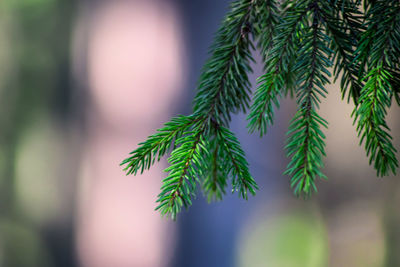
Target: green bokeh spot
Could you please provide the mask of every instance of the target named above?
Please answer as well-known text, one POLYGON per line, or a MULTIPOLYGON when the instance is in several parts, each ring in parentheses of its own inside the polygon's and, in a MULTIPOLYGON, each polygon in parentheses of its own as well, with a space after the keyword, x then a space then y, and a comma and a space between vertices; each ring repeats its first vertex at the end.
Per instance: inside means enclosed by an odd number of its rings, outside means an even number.
POLYGON ((302 215, 297 216, 285 216, 277 217, 271 220, 259 222, 247 232, 239 251, 240 263, 240 267, 315 267, 328 266, 328 249, 327 234, 322 222, 315 218, 307 218, 302 215))

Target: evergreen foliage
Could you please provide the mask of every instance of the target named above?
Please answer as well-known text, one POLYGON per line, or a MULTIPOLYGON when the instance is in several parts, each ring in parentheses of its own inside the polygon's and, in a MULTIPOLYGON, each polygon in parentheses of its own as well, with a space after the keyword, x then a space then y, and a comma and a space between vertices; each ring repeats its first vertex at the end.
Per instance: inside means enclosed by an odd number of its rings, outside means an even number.
POLYGON ((273 124, 275 110, 279 107, 280 97, 296 96, 298 109, 290 125, 286 149, 290 162, 285 173, 292 177, 290 183, 296 195, 309 197, 317 188, 316 183, 319 178, 326 179, 322 171, 325 152, 325 137, 323 130, 329 123, 318 114, 319 107, 327 93, 326 84, 339 79, 342 96, 356 105, 353 114, 361 144, 364 144, 369 161, 375 167, 378 177, 396 173, 398 166, 396 152, 385 117, 393 99, 400 105, 400 1, 318 0, 297 1, 259 0, 237 0, 232 2, 231 8, 218 31, 210 52, 210 59, 206 62, 199 81, 192 115, 173 118, 132 152, 130 157, 123 161, 127 174, 134 174, 148 169, 163 156, 170 153, 168 175, 163 181, 157 209, 163 214, 175 218, 182 208, 190 206, 198 184, 209 201, 222 199, 230 180, 232 191, 237 191, 240 197, 247 199, 249 194, 254 195, 258 187, 250 174, 245 156, 238 140, 228 127, 233 113, 248 111, 248 128, 250 132, 258 131, 261 136, 267 133, 268 127, 273 124), (252 52, 258 46, 264 62, 265 74, 258 79, 258 86, 250 106, 251 85, 247 74, 251 72, 252 52))

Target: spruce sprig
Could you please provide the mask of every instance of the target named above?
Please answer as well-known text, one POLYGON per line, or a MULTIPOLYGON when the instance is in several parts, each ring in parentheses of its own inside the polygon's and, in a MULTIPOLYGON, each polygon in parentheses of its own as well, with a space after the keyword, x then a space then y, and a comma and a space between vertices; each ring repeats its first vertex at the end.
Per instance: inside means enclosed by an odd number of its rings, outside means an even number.
POLYGON ((162 215, 169 214, 174 220, 177 214, 181 211, 182 207, 188 207, 192 203, 191 199, 195 194, 196 184, 199 176, 201 177, 206 169, 207 164, 205 160, 208 152, 206 148, 207 146, 207 142, 204 138, 203 134, 204 128, 198 130, 198 127, 205 127, 201 125, 196 127, 192 130, 184 133, 176 142, 178 147, 172 152, 168 162, 171 166, 164 170, 170 174, 163 180, 163 184, 161 188, 161 192, 157 201, 161 204, 155 209, 160 211, 162 215))
POLYGON ((395 52, 399 50, 400 44, 396 42, 397 34, 395 30, 399 21, 400 3, 397 1, 366 1, 367 15, 366 13, 367 28, 361 39, 359 48, 357 51, 357 56, 363 59, 367 75, 363 78, 365 84, 361 91, 360 103, 355 108, 353 114, 355 121, 358 121, 357 126, 358 135, 361 137, 360 144, 365 141, 365 147, 367 155, 370 159, 368 163, 373 164, 378 176, 387 176, 391 171, 394 175, 398 166, 398 161, 395 155, 396 151, 392 143, 392 138, 389 133, 390 129, 385 120, 388 108, 390 108, 392 97, 394 93, 392 87, 393 77, 388 70, 395 68, 396 64, 393 64, 393 59, 397 59, 399 55, 395 52))
POLYGON ((233 1, 231 9, 218 32, 214 43, 211 47, 211 56, 203 68, 198 87, 198 92, 194 100, 194 113, 198 113, 214 119, 219 124, 229 125, 231 118, 231 113, 236 113, 240 111, 245 112, 249 105, 251 85, 248 78, 248 73, 252 72, 250 62, 254 61, 250 50, 255 48, 251 41, 252 25, 252 15, 255 11, 256 1, 252 0, 233 1))
POLYGON ((301 29, 305 21, 307 10, 307 1, 302 1, 294 5, 290 5, 284 10, 284 15, 276 26, 276 33, 272 41, 274 45, 268 52, 267 59, 265 63, 266 73, 258 79, 259 86, 255 94, 252 106, 247 119, 249 121, 248 126, 250 132, 259 131, 261 136, 266 134, 268 126, 273 124, 274 112, 274 107, 279 109, 279 97, 285 87, 285 95, 292 87, 293 74, 292 73, 293 63, 296 59, 296 52, 297 48, 295 44, 298 42, 301 29))
POLYGON ((389 72, 385 71, 381 65, 376 68, 371 70, 365 78, 367 81, 362 91, 360 99, 360 104, 354 111, 355 120, 358 120, 357 127, 358 134, 360 137, 360 144, 365 143, 365 149, 367 154, 370 158, 369 164, 374 163, 374 167, 376 170, 378 176, 384 176, 388 175, 390 171, 395 174, 398 166, 398 162, 395 155, 396 151, 392 143, 392 138, 388 132, 390 130, 385 120, 387 109, 391 104, 390 92, 391 92, 390 76, 389 72))
POLYGON ((208 202, 215 200, 222 200, 222 199, 226 192, 227 182, 227 178, 228 176, 226 172, 228 168, 229 162, 226 160, 217 160, 225 157, 224 151, 221 148, 221 144, 217 140, 216 136, 212 136, 208 143, 208 151, 210 151, 209 155, 206 161, 209 164, 207 168, 208 172, 204 176, 203 180, 202 187, 204 194, 207 198, 208 202))
POLYGON ((310 22, 304 29, 301 42, 301 47, 298 53, 300 54, 295 68, 298 73, 299 81, 301 81, 296 90, 298 110, 290 125, 289 132, 290 136, 286 147, 291 160, 288 166, 286 173, 292 175, 291 184, 296 195, 304 194, 306 196, 310 195, 313 190, 316 191, 315 181, 317 177, 326 178, 321 170, 323 167, 322 157, 325 156, 325 136, 320 127, 327 127, 327 122, 317 114, 317 109, 319 108, 320 98, 325 96, 327 92, 324 87, 329 81, 328 79, 331 75, 328 68, 332 66, 330 59, 331 50, 328 46, 330 43, 330 38, 325 34, 322 21, 321 8, 317 1, 309 3, 309 10, 310 22))
POLYGON ((208 172, 204 173, 204 178, 202 186, 204 192, 207 197, 208 201, 214 200, 220 200, 225 193, 228 179, 231 179, 232 188, 232 192, 238 192, 239 196, 247 200, 249 193, 254 196, 257 189, 258 191, 258 186, 249 171, 247 160, 238 140, 234 134, 228 128, 218 125, 214 125, 213 131, 210 138, 212 138, 208 145, 208 151, 210 151, 208 159, 209 164, 208 168, 208 172))
POLYGON ((352 99, 355 107, 352 115, 357 126, 357 132, 369 158, 379 176, 395 173, 398 167, 395 149, 385 117, 394 97, 400 106, 400 1, 364 0, 362 5, 361 0, 308 0, 304 1, 252 0, 234 0, 218 31, 210 51, 210 57, 203 69, 199 81, 192 115, 175 117, 139 146, 122 164, 128 174, 136 174, 149 168, 163 156, 170 153, 168 175, 163 181, 157 209, 164 215, 170 216, 174 219, 181 210, 190 206, 199 186, 209 201, 222 199, 230 180, 233 192, 237 191, 240 197, 246 199, 259 188, 250 174, 244 152, 237 138, 228 128, 232 114, 250 109, 247 119, 249 132, 258 131, 262 137, 274 121, 274 112, 279 106, 280 98, 295 95, 297 100, 297 111, 290 124, 286 148, 290 162, 285 173, 291 176, 290 183, 295 195, 308 197, 316 191, 318 178, 327 179, 322 170, 325 153, 325 136, 322 129, 328 127, 328 122, 318 114, 321 101, 328 93, 325 87, 330 82, 332 66, 334 81, 340 79, 342 98, 352 99), (250 66, 255 40, 261 52, 265 73, 258 80, 258 86, 250 106, 251 85, 248 75, 252 70, 250 66))
POLYGON ((169 128, 175 120, 159 130, 158 134, 151 136, 134 151, 132 156, 121 163, 128 165, 125 169, 130 174, 150 167, 157 154, 157 159, 169 152, 175 139, 174 148, 168 161, 171 166, 165 170, 170 174, 164 179, 158 201, 160 205, 156 208, 164 215, 171 216, 174 220, 182 208, 191 205, 191 199, 195 196, 196 183, 201 184, 205 193, 210 198, 220 199, 225 192, 228 178, 232 179, 233 190, 238 191, 240 196, 247 198, 249 192, 253 195, 258 186, 250 175, 247 162, 239 143, 236 138, 227 128, 231 119, 231 114, 240 111, 244 111, 248 108, 250 99, 250 83, 247 74, 252 71, 249 64, 253 60, 250 49, 254 49, 251 39, 256 10, 262 1, 246 0, 239 0, 232 3, 231 10, 227 15, 217 33, 214 43, 211 48, 211 56, 205 65, 198 86, 198 92, 195 98, 193 115, 179 118, 189 120, 184 122, 178 122, 173 128, 169 128), (231 165, 225 165, 226 157, 230 157, 231 165), (224 169, 217 166, 227 166, 224 169))
POLYGON ((252 133, 257 130, 260 132, 260 136, 266 134, 268 127, 273 124, 274 120, 274 105, 276 109, 280 106, 278 97, 280 96, 281 92, 281 88, 283 88, 285 84, 283 77, 274 70, 273 71, 265 74, 258 79, 259 86, 255 94, 254 98, 254 102, 251 108, 250 114, 247 118, 249 121, 248 125, 249 131, 252 133))
POLYGON ((257 38, 258 42, 258 47, 260 48, 264 63, 266 61, 269 50, 273 47, 273 39, 275 27, 279 20, 279 11, 280 13, 278 1, 274 0, 266 0, 264 1, 257 1, 256 12, 254 21, 253 25, 254 33, 257 38))
POLYGON ((357 61, 355 61, 355 51, 361 35, 365 28, 362 22, 363 16, 358 7, 358 1, 344 0, 339 1, 329 1, 322 6, 321 10, 321 14, 327 29, 327 33, 331 38, 331 48, 333 51, 334 71, 335 81, 341 76, 340 84, 343 98, 348 94, 347 101, 351 98, 356 105, 360 96, 363 85, 359 76, 360 67, 357 61))
POLYGON ((152 166, 156 160, 158 161, 174 147, 174 140, 178 139, 182 134, 185 131, 189 130, 191 126, 199 120, 198 116, 192 115, 190 116, 179 116, 166 123, 164 127, 157 130, 155 134, 148 137, 146 141, 139 144, 139 148, 131 152, 131 156, 124 160, 120 165, 127 165, 124 169, 127 173, 136 175, 139 169, 141 173, 152 166))
POLYGON ((222 144, 221 150, 224 156, 223 158, 228 162, 226 170, 226 176, 231 177, 232 183, 232 192, 237 191, 240 196, 244 199, 248 200, 248 192, 253 195, 255 195, 255 190, 259 189, 251 175, 248 168, 248 164, 245 158, 245 154, 240 145, 239 141, 232 132, 228 129, 224 127, 220 127, 216 129, 217 133, 217 139, 218 143, 222 144))

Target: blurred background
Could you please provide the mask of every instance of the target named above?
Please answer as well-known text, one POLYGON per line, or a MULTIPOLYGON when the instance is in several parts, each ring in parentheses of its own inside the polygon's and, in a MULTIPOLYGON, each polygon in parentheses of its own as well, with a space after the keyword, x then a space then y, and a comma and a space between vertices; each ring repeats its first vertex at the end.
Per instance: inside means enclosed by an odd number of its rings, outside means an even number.
MULTIPOLYGON (((358 142, 350 114, 354 108, 342 101, 337 85, 329 86, 329 97, 323 103, 321 113, 330 123, 327 134, 326 182, 319 182, 319 193, 307 201, 296 199, 289 188, 288 178, 282 175, 287 163, 283 149, 288 123, 295 110, 293 100, 284 100, 274 125, 263 139, 247 134, 245 115, 236 115, 231 124, 247 154, 253 175, 260 186, 258 194, 246 202, 229 193, 222 202, 207 204, 201 193, 190 209, 182 213, 176 223, 163 219, 154 209, 166 162, 161 162, 141 176, 125 176, 119 164, 137 145, 174 115, 190 113, 197 80, 213 37, 230 3, 226 0, 120 0, 0 0, 0 266, 11 267, 188 267, 259 267, 263 266, 274 267, 400 267, 400 177, 377 178, 358 142)), ((398 150, 400 138, 399 108, 394 105, 388 116, 398 150)), ((255 64, 252 82, 262 73, 262 66, 255 64)))

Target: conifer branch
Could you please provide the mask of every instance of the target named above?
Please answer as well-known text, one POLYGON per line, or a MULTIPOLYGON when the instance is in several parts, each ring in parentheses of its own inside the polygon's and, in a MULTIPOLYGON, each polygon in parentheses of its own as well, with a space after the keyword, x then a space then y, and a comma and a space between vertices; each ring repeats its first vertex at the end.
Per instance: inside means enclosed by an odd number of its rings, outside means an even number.
POLYGON ((394 96, 395 100, 400 107, 400 66, 398 67, 387 70, 388 71, 390 75, 389 78, 389 82, 392 88, 392 95, 394 96))
POLYGON ((282 2, 277 0, 235 0, 218 31, 211 49, 210 57, 204 67, 199 81, 192 115, 175 117, 145 141, 122 162, 128 174, 136 174, 149 168, 164 155, 170 153, 168 175, 163 181, 157 209, 163 214, 175 218, 182 208, 190 206, 198 183, 209 201, 222 199, 230 179, 233 190, 246 200, 249 194, 254 195, 258 187, 251 175, 244 153, 237 138, 229 129, 232 113, 249 110, 250 86, 248 73, 252 72, 250 65, 253 60, 251 53, 254 48, 253 42, 255 38, 263 56, 265 74, 258 79, 258 86, 247 118, 250 132, 259 131, 262 136, 274 121, 274 110, 279 108, 279 97, 296 94, 298 108, 289 128, 286 149, 290 162, 285 173, 292 176, 290 183, 296 195, 309 196, 313 191, 317 191, 316 182, 318 178, 326 178, 322 171, 325 152, 325 136, 322 130, 328 123, 317 113, 321 99, 327 94, 325 87, 331 76, 329 68, 334 66, 333 73, 335 82, 342 74, 340 83, 343 97, 352 98, 356 106, 352 115, 357 126, 357 131, 360 138, 360 145, 364 144, 367 155, 380 176, 396 172, 398 165, 396 154, 385 118, 393 98, 400 104, 400 0, 364 0, 362 10, 360 0, 315 0, 299 1, 287 0, 282 2))
MULTIPOLYGON (((338 22, 342 22, 345 27, 346 32, 349 33, 349 36, 352 41, 357 41, 353 44, 357 45, 356 44, 360 37, 362 33, 365 29, 363 25, 363 15, 360 9, 361 4, 362 0, 335 0, 331 1, 327 1, 331 7, 331 9, 335 10, 336 17, 338 22)), ((325 9, 321 9, 322 12, 326 11, 325 9)), ((325 5, 323 6, 326 7, 325 2, 321 2, 325 5)), ((336 24, 333 20, 332 22, 336 24)))
POLYGON ((305 21, 305 16, 307 12, 307 1, 301 1, 303 2, 289 7, 285 11, 285 16, 280 21, 275 30, 277 34, 275 35, 273 40, 274 46, 269 52, 265 68, 267 73, 262 76, 258 79, 259 86, 255 94, 253 103, 247 119, 249 121, 248 128, 251 133, 257 130, 260 132, 260 136, 266 134, 268 125, 272 125, 274 116, 274 106, 279 109, 279 102, 278 98, 285 87, 287 93, 292 86, 291 81, 295 75, 291 73, 292 64, 295 59, 296 43, 299 37, 298 33, 305 21))
POLYGON ((279 6, 278 1, 272 0, 258 0, 257 3, 256 12, 257 12, 254 16, 254 26, 253 26, 255 34, 258 40, 258 46, 261 50, 261 54, 263 58, 263 62, 266 62, 268 55, 269 50, 273 47, 273 39, 275 28, 278 23, 279 19, 279 6))
POLYGON ((205 175, 204 180, 202 186, 204 194, 207 198, 208 202, 210 202, 213 200, 222 200, 223 195, 225 195, 226 191, 227 183, 227 179, 228 175, 226 173, 228 162, 225 160, 218 160, 225 158, 221 150, 221 146, 214 135, 212 139, 209 143, 208 151, 210 151, 207 161, 209 164, 209 172, 205 175))
MULTIPOLYGON (((169 151, 175 136, 177 147, 172 152, 168 161, 171 165, 167 170, 170 174, 163 181, 162 191, 158 200, 159 204, 157 208, 163 214, 176 218, 176 214, 184 207, 191 205, 191 199, 194 195, 196 182, 200 181, 206 194, 220 198, 224 195, 228 172, 215 169, 216 165, 224 166, 220 163, 225 161, 226 149, 218 149, 230 145, 239 156, 242 152, 239 143, 235 143, 233 134, 229 136, 228 143, 220 143, 223 139, 211 136, 223 125, 228 125, 232 114, 240 110, 245 111, 249 104, 250 83, 247 74, 251 72, 250 63, 253 59, 250 50, 254 48, 250 38, 256 11, 256 6, 260 4, 260 0, 239 0, 234 2, 221 27, 211 48, 212 54, 205 66, 201 75, 195 102, 193 114, 189 117, 193 119, 190 123, 179 123, 170 129, 171 124, 159 130, 160 133, 150 137, 121 164, 129 164, 125 169, 130 174, 136 174, 138 169, 142 170, 150 167, 155 157, 159 158, 169 151), (215 152, 210 154, 208 150, 210 143, 203 140, 216 139, 215 152), (214 166, 210 172, 210 164, 205 159, 211 160, 214 166), (195 179, 199 176, 203 181, 195 179)), ((234 182, 235 189, 239 190, 242 196, 247 198, 247 191, 253 193, 256 186, 254 180, 244 168, 247 164, 245 158, 241 156, 235 166, 242 169, 231 172, 234 182)))
POLYGON ((191 126, 200 119, 196 116, 193 115, 189 116, 179 116, 166 123, 164 127, 157 130, 156 134, 149 136, 145 142, 140 143, 138 148, 130 153, 132 155, 123 161, 120 165, 127 165, 124 169, 128 175, 133 173, 135 176, 140 169, 141 174, 145 170, 150 168, 156 160, 158 161, 173 148, 174 140, 180 137, 184 131, 188 130, 191 126))
POLYGON ((194 101, 195 102, 194 113, 205 114, 205 116, 212 118, 220 124, 228 125, 231 118, 231 113, 235 113, 240 110, 245 111, 249 105, 249 94, 251 85, 248 79, 248 73, 252 72, 249 62, 254 61, 251 55, 252 43, 249 36, 252 32, 252 17, 251 15, 254 10, 256 1, 252 0, 242 0, 233 2, 232 9, 228 14, 217 34, 216 40, 211 47, 212 51, 212 56, 205 65, 199 82, 198 91, 194 101))
POLYGON ((272 125, 274 120, 274 105, 278 109, 280 104, 279 103, 278 97, 282 88, 284 88, 284 81, 281 75, 279 75, 275 70, 260 77, 258 81, 260 85, 255 94, 254 98, 254 102, 251 108, 250 114, 248 115, 247 120, 249 120, 248 127, 250 134, 257 130, 260 132, 260 136, 266 134, 268 126, 272 125))
POLYGON ((197 131, 185 132, 183 136, 176 141, 179 147, 172 152, 168 161, 171 166, 164 170, 170 174, 163 180, 161 192, 157 201, 161 204, 155 209, 160 211, 162 215, 171 215, 172 219, 176 219, 176 215, 180 212, 183 206, 187 208, 192 203, 191 199, 195 194, 197 177, 202 175, 206 167, 205 155, 208 153, 206 148, 207 144, 202 135, 204 130, 197 131))
POLYGON ((362 85, 361 80, 358 75, 360 66, 357 61, 354 60, 355 49, 363 30, 365 30, 362 21, 362 16, 359 10, 359 3, 347 0, 346 0, 325 3, 321 9, 321 14, 325 23, 328 33, 332 40, 331 47, 333 51, 334 70, 335 81, 338 79, 340 74, 342 74, 340 83, 342 92, 342 97, 343 99, 348 91, 347 101, 349 101, 351 97, 356 105, 361 92, 362 85))
POLYGON ((244 152, 240 146, 239 142, 232 132, 231 132, 226 128, 220 126, 217 130, 217 137, 218 143, 223 144, 222 150, 225 156, 225 160, 227 160, 227 167, 226 172, 228 177, 231 177, 232 181, 232 192, 237 191, 242 198, 247 200, 248 196, 248 192, 255 196, 255 190, 258 190, 258 186, 250 174, 244 152))
POLYGON ((357 126, 358 135, 361 137, 360 144, 365 141, 365 147, 367 155, 370 159, 368 163, 373 164, 378 176, 387 176, 391 171, 394 175, 399 164, 395 154, 397 152, 392 143, 392 138, 388 132, 390 131, 385 120, 387 110, 391 105, 391 98, 394 93, 390 81, 395 80, 387 70, 393 67, 391 59, 396 58, 395 52, 400 44, 395 45, 394 40, 398 35, 392 35, 396 25, 398 13, 400 12, 400 3, 397 1, 367 1, 367 16, 368 28, 363 34, 362 40, 358 52, 359 58, 368 59, 368 74, 363 78, 366 82, 361 91, 361 96, 359 105, 353 110, 354 122, 358 121, 357 126))
POLYGON ((358 120, 357 129, 359 137, 361 135, 360 144, 362 144, 365 140, 365 147, 367 154, 370 158, 369 164, 374 163, 374 167, 376 170, 378 176, 386 176, 391 171, 395 174, 398 166, 398 162, 395 155, 396 151, 391 141, 392 137, 388 134, 389 128, 385 122, 386 110, 390 105, 391 101, 390 97, 391 85, 389 82, 390 75, 381 65, 376 68, 371 70, 365 79, 368 80, 363 88, 359 106, 354 111, 355 120, 358 120))
POLYGON ((288 140, 287 153, 291 160, 285 173, 291 175, 291 185, 294 189, 296 195, 304 194, 306 196, 310 195, 312 191, 317 191, 315 181, 317 177, 326 178, 321 171, 323 167, 322 157, 325 156, 324 143, 325 136, 321 130, 321 126, 327 127, 327 122, 317 114, 316 109, 319 109, 319 96, 325 97, 326 91, 323 86, 330 81, 326 76, 330 76, 328 69, 332 64, 330 58, 331 51, 328 47, 331 40, 323 31, 321 23, 321 11, 317 1, 313 1, 309 6, 312 13, 312 25, 305 27, 305 33, 302 37, 302 43, 296 68, 299 74, 299 80, 303 81, 297 89, 297 101, 299 108, 290 126, 289 131, 290 136, 288 140))

